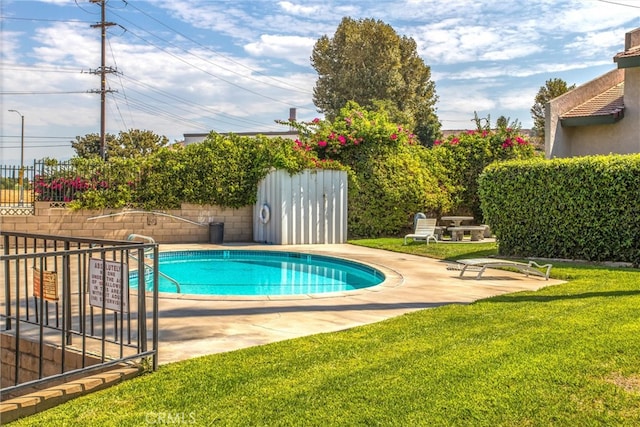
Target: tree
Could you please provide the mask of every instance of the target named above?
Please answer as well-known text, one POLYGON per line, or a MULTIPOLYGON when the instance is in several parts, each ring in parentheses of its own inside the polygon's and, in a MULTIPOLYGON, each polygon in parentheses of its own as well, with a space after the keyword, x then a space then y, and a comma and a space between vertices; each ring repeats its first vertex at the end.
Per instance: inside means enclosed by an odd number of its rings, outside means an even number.
MULTIPOLYGON (((84 136, 76 136, 75 141, 71 141, 71 147, 75 150, 77 157, 83 158, 98 157, 100 156, 100 135, 96 133, 92 133, 84 136)), ((107 147, 107 151, 112 142, 116 137, 112 134, 106 134, 105 137, 107 147)))
MULTIPOLYGON (((118 157, 123 158, 132 158, 140 156, 145 156, 157 152, 160 148, 165 147, 168 143, 168 139, 164 136, 157 135, 151 131, 145 130, 136 130, 132 129, 126 132, 120 132, 117 137, 111 134, 105 135, 106 145, 106 159, 118 157)), ((100 136, 97 134, 88 134, 83 137, 77 136, 75 141, 71 142, 72 148, 75 150, 78 157, 87 158, 100 156, 100 136)))
POLYGON ((381 102, 386 105, 386 110, 393 116, 405 116, 408 122, 402 122, 406 126, 414 130, 423 145, 430 145, 440 134, 440 125, 435 110, 436 96, 434 83, 431 79, 430 69, 417 54, 416 42, 411 38, 398 36, 391 26, 372 19, 354 20, 345 16, 339 25, 333 37, 323 36, 315 43, 311 58, 312 64, 319 76, 314 89, 314 102, 319 111, 325 114, 328 120, 334 120, 348 101, 353 101, 367 110, 378 110, 381 102), (389 102, 395 107, 390 109, 389 102))
POLYGON ((132 129, 126 132, 120 132, 117 139, 117 145, 109 146, 110 151, 109 155, 113 157, 121 157, 130 158, 140 156, 145 156, 156 152, 161 148, 167 146, 169 140, 164 136, 160 136, 149 130, 142 130, 132 129))
POLYGON ((530 111, 534 120, 533 133, 536 137, 538 143, 544 144, 545 138, 545 104, 551 100, 575 88, 575 84, 570 86, 563 80, 559 78, 555 78, 546 81, 545 86, 541 86, 535 98, 535 102, 530 111))

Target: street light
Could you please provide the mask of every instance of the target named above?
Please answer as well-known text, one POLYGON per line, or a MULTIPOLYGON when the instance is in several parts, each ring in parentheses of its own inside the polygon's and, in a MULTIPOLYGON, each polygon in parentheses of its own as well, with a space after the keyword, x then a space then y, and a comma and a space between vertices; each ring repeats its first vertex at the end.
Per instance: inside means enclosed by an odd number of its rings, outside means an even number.
POLYGON ((17 110, 12 109, 8 112, 14 112, 21 116, 21 154, 20 159, 19 182, 20 191, 19 195, 19 206, 23 206, 24 197, 24 188, 23 184, 24 170, 24 116, 17 110))

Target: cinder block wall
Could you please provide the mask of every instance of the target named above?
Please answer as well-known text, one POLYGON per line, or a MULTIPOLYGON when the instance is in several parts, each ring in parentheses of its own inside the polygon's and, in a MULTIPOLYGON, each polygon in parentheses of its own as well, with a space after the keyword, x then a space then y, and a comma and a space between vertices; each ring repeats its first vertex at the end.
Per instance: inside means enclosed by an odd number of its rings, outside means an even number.
POLYGON ((253 238, 253 206, 236 209, 184 204, 180 209, 149 212, 136 210, 120 210, 112 209, 72 211, 66 208, 52 207, 49 202, 35 202, 35 215, 21 215, 1 216, 0 221, 0 230, 81 237, 125 240, 129 234, 139 234, 151 237, 158 243, 205 243, 209 241, 209 222, 224 223, 224 242, 251 242, 253 238))
MULTIPOLYGON (((39 376, 40 355, 38 342, 20 339, 19 383, 37 380, 39 376)), ((12 335, 2 333, 0 337, 1 361, 1 380, 2 387, 11 386, 15 384, 16 350, 16 338, 12 335)), ((43 362, 43 378, 62 373, 62 349, 48 344, 44 344, 42 356, 43 362)), ((65 372, 100 363, 99 358, 88 355, 83 358, 81 353, 68 350, 65 353, 65 372)))

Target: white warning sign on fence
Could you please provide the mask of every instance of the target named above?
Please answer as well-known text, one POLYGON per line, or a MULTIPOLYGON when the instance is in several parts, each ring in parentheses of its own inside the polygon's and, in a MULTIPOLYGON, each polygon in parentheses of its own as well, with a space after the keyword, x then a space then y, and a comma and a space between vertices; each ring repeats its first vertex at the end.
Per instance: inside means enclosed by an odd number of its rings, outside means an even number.
POLYGON ((90 296, 89 301, 91 306, 103 308, 103 288, 106 295, 104 304, 105 308, 119 312, 122 308, 123 312, 128 313, 128 264, 114 261, 104 261, 100 259, 91 258, 89 271, 90 277, 90 283, 89 290, 90 296), (103 270, 105 274, 103 278, 103 270))

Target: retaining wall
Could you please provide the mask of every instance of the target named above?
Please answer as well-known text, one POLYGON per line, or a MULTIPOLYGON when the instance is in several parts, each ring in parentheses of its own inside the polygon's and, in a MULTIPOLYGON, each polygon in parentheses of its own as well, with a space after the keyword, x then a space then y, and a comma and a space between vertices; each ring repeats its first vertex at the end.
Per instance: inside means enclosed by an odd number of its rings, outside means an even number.
POLYGON ((122 210, 112 209, 72 211, 64 207, 57 207, 49 202, 35 202, 35 215, 4 215, 0 217, 0 229, 7 231, 15 231, 42 234, 63 235, 67 237, 81 237, 124 240, 131 234, 139 234, 151 237, 158 243, 209 243, 209 222, 224 222, 224 242, 251 242, 253 238, 253 205, 236 209, 207 206, 183 204, 181 209, 157 211, 122 210))
MULTIPOLYGON (((19 383, 22 383, 39 379, 40 349, 38 342, 24 339, 20 339, 19 383)), ((1 381, 3 386, 15 385, 16 349, 16 338, 12 335, 1 333, 0 338, 0 347, 2 351, 1 362, 1 381)), ((48 344, 43 344, 42 361, 42 378, 62 373, 62 349, 48 344)), ((65 361, 64 372, 70 371, 100 363, 100 359, 91 355, 83 355, 78 352, 67 349, 64 359, 65 361)))

